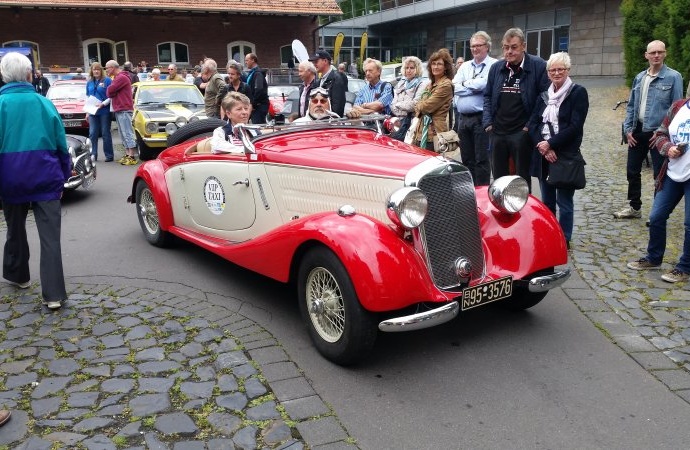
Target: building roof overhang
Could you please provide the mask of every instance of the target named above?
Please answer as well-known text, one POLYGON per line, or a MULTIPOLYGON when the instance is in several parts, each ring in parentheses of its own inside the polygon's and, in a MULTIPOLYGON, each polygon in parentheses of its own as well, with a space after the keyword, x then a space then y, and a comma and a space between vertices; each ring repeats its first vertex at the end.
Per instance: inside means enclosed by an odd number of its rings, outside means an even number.
POLYGON ((159 0, 155 1, 143 0, 109 0, 106 4, 101 0, 18 0, 8 1, 0 0, 0 7, 17 8, 64 9, 84 9, 150 11, 181 12, 214 13, 222 12, 227 13, 283 15, 338 15, 343 14, 335 0, 197 0, 193 2, 188 0, 159 0))

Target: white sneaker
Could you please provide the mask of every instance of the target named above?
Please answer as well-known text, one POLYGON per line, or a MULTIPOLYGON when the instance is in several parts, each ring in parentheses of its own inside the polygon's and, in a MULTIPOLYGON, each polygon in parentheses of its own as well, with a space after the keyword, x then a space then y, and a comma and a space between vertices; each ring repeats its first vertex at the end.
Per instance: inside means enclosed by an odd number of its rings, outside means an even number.
POLYGON ((641 218, 641 210, 637 210, 631 207, 632 206, 628 206, 618 211, 613 213, 613 217, 620 219, 637 218, 641 218))
POLYGON ((31 283, 30 281, 25 282, 21 283, 10 281, 8 279, 8 283, 11 285, 21 289, 26 289, 30 287, 31 283))
POLYGON ((60 301, 49 301, 44 304, 46 305, 48 309, 55 310, 56 310, 62 307, 62 302, 60 301))

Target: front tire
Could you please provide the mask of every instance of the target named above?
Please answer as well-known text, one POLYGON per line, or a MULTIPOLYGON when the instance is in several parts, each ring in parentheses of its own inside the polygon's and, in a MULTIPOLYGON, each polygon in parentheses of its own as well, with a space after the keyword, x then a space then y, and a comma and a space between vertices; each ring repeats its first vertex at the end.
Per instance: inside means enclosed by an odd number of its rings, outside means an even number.
POLYGON ((139 135, 136 135, 139 157, 142 160, 148 160, 155 159, 162 149, 156 149, 148 146, 139 135))
POLYGON ((160 228, 159 215, 153 194, 147 183, 141 180, 137 184, 135 193, 137 214, 141 228, 147 241, 151 244, 158 247, 167 247, 172 244, 174 236, 160 228))
POLYGON ((361 305, 347 271, 336 255, 328 249, 320 247, 310 250, 303 259, 298 272, 298 296, 301 313, 309 331, 310 336, 316 348, 325 358, 339 365, 353 364, 367 355, 373 347, 377 334, 375 315, 365 310, 361 305))
MULTIPOLYGON (((501 302, 501 306, 508 310, 517 311, 525 310, 537 305, 539 303, 545 298, 549 291, 543 292, 529 292, 528 287, 514 287, 512 296, 502 301, 501 302)), ((552 275, 554 272, 554 268, 549 268, 538 272, 531 275, 530 278, 538 276, 552 275)))

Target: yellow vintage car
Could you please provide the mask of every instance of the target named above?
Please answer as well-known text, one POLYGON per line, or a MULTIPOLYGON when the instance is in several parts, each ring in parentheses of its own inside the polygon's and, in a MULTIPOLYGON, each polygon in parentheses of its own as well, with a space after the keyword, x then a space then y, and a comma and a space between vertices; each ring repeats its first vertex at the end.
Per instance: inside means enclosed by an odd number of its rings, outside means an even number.
POLYGON ((138 82, 133 85, 134 104, 133 125, 135 131, 140 158, 144 160, 153 159, 163 150, 167 147, 167 138, 179 128, 190 122, 206 118, 203 97, 195 85, 182 82, 162 81, 152 82, 138 82))

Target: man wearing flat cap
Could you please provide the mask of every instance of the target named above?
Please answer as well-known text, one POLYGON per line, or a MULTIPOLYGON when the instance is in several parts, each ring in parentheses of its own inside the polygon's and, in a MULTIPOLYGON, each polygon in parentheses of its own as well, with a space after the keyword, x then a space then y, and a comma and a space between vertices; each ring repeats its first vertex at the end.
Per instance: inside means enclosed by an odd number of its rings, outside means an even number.
POLYGON ((318 50, 315 54, 310 57, 309 61, 313 62, 321 77, 318 82, 320 87, 328 90, 331 104, 331 110, 342 117, 344 115, 344 111, 346 100, 347 83, 346 78, 341 75, 331 64, 332 59, 330 54, 324 50, 318 50))

